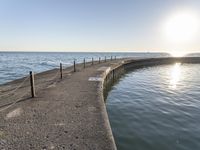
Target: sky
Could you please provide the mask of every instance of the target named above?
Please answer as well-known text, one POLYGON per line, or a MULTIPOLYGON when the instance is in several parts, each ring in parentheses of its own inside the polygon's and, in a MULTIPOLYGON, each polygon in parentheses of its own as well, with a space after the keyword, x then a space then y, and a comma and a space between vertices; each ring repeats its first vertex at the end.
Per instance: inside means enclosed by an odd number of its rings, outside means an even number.
MULTIPOLYGON (((96 52, 115 51, 126 52, 124 51, 155 52, 162 51, 166 52, 174 50, 197 52, 200 50, 200 32, 195 30, 196 35, 192 35, 193 40, 185 39, 181 44, 180 36, 174 35, 174 27, 172 30, 168 24, 171 35, 167 37, 165 26, 167 21, 180 10, 194 12, 195 16, 200 16, 200 0, 0 0, 0 51, 92 51, 96 52), (175 37, 180 41, 169 41, 175 37)), ((185 32, 180 34, 184 37, 185 32)), ((186 29, 189 33, 191 31, 187 28, 186 29)), ((188 26, 192 29, 192 25, 188 26)))

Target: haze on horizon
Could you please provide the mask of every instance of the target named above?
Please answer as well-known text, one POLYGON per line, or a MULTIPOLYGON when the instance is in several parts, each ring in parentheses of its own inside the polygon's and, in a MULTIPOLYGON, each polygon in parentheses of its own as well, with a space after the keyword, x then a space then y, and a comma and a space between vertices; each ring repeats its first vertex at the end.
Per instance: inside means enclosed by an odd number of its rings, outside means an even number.
POLYGON ((0 51, 94 51, 121 51, 119 52, 127 51, 148 52, 146 51, 157 52, 171 52, 175 51, 179 53, 186 52, 198 52, 200 49, 200 20, 200 0, 169 0, 165 1, 161 0, 156 0, 152 1, 146 0, 100 0, 98 1, 90 0, 18 0, 0 0, 0 18, 1 22, 0 27, 0 51))

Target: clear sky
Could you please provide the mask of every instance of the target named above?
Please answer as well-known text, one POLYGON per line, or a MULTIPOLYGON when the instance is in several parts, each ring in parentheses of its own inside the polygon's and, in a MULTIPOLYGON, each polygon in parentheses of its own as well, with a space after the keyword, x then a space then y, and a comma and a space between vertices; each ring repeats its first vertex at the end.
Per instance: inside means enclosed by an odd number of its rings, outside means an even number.
MULTIPOLYGON (((196 35, 192 35, 193 40, 189 42, 187 38, 183 41, 169 41, 173 37, 179 39, 181 34, 182 37, 190 35, 190 33, 176 33, 175 35, 171 34, 176 28, 170 26, 170 17, 177 13, 180 10, 191 12, 196 16, 200 16, 200 0, 0 0, 0 50, 3 51, 142 51, 168 51, 175 50, 200 51, 200 37, 199 31, 195 30, 196 35), (167 20, 169 25, 165 28, 167 20), (170 32, 166 34, 166 30, 170 32)), ((190 31, 188 28, 195 28, 191 25, 189 25, 185 28, 190 31)), ((191 22, 191 17, 186 21, 191 22)))

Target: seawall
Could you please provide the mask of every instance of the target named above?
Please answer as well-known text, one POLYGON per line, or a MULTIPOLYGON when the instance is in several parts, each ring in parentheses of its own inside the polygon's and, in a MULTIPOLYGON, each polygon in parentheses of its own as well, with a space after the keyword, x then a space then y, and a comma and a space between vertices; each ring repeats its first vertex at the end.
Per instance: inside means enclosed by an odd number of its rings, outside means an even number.
POLYGON ((1 121, 0 128, 0 149, 82 149, 101 149, 105 150, 116 149, 116 148, 104 102, 103 92, 107 85, 112 84, 123 74, 127 71, 143 67, 179 62, 186 63, 200 63, 200 59, 195 57, 191 58, 151 58, 145 59, 143 58, 110 60, 99 62, 97 61, 93 64, 88 62, 85 69, 82 64, 78 64, 76 72, 73 72, 73 67, 68 67, 63 70, 63 78, 60 80, 59 73, 59 69, 56 69, 41 73, 35 75, 36 97, 31 99, 30 92, 30 85, 28 77, 11 82, 0 86, 0 117, 1 121), (23 85, 18 88, 23 81, 23 85))

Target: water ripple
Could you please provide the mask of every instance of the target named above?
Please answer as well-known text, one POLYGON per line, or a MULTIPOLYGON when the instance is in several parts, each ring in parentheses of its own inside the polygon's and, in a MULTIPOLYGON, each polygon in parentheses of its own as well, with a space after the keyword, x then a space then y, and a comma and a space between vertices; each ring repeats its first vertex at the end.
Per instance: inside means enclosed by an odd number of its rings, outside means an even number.
POLYGON ((98 60, 100 56, 102 60, 106 56, 108 60, 112 54, 112 56, 117 56, 117 58, 128 57, 165 57, 169 56, 169 54, 163 53, 88 53, 76 53, 70 52, 66 53, 62 52, 53 52, 55 53, 42 52, 38 53, 34 52, 0 52, 0 84, 22 77, 29 74, 29 71, 33 71, 37 73, 55 68, 58 68, 61 61, 63 63, 64 67, 67 67, 73 65, 74 58, 77 62, 78 63, 82 63, 84 58, 88 61, 86 62, 91 61, 92 57, 96 60, 98 60))
POLYGON ((200 149, 200 128, 198 127, 200 123, 200 97, 199 93, 200 89, 200 65, 196 64, 178 64, 180 63, 172 65, 166 65, 148 68, 140 69, 134 72, 129 73, 124 76, 117 85, 115 85, 109 93, 107 99, 107 108, 113 132, 118 148, 119 149, 123 149, 130 150, 134 149, 139 150, 169 150, 173 149, 180 150, 187 150, 200 149))

